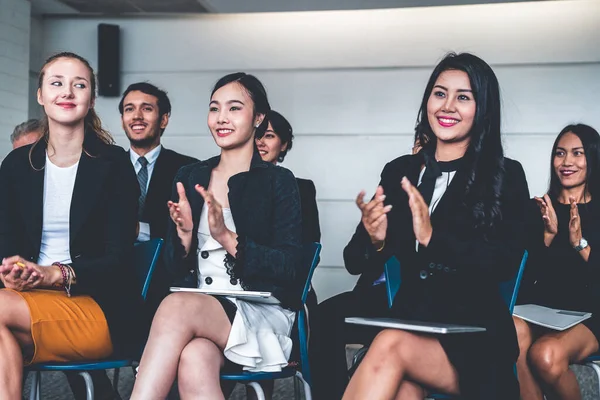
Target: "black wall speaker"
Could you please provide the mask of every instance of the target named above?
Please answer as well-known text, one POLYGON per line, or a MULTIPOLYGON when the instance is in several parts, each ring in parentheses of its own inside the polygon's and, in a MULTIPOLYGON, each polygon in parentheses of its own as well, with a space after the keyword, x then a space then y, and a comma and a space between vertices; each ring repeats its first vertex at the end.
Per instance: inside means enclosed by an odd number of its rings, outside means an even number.
POLYGON ((106 24, 98 24, 98 93, 100 96, 113 97, 118 97, 121 95, 120 84, 120 29, 118 25, 106 24))

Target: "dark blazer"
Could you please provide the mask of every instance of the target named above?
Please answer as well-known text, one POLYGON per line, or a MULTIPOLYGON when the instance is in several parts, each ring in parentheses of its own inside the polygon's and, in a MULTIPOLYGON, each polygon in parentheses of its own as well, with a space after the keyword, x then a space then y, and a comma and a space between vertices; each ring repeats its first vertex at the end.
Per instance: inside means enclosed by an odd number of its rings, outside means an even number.
MULTIPOLYGON (((115 353, 122 354, 136 352, 140 330, 141 291, 136 281, 131 257, 135 238, 139 188, 134 170, 125 151, 120 147, 104 144, 92 134, 86 133, 83 152, 80 159, 73 191, 70 213, 70 250, 73 268, 77 278, 77 284, 72 287, 72 295, 89 295, 99 304, 107 319, 115 353)), ((46 141, 40 141, 33 149, 30 162, 29 152, 31 145, 14 150, 5 158, 0 169, 0 186, 3 192, 13 195, 0 196, 0 257, 18 255, 36 263, 39 256, 42 234, 46 141)))
MULTIPOLYGON (((381 181, 386 197, 385 203, 394 205, 388 216, 388 228, 385 247, 380 253, 375 250, 361 223, 344 252, 345 265, 350 273, 363 274, 356 288, 370 284, 381 274, 385 261, 394 254, 401 262, 401 287, 395 299, 392 314, 401 318, 482 326, 488 330, 483 336, 449 339, 458 341, 465 340, 479 343, 480 346, 452 347, 461 354, 472 350, 479 353, 461 358, 467 360, 485 356, 489 348, 489 361, 481 360, 471 367, 483 371, 501 371, 500 375, 492 372, 486 376, 500 386, 504 383, 513 388, 515 384, 512 369, 519 352, 512 318, 498 290, 498 283, 516 274, 525 246, 525 210, 529 195, 524 171, 518 162, 505 158, 505 173, 500 201, 502 219, 493 230, 485 235, 474 228, 471 209, 463 202, 467 173, 459 169, 431 216, 433 233, 428 246, 417 252, 408 197, 399 184, 404 175, 416 186, 421 168, 424 163, 423 154, 401 157, 387 164, 381 175, 381 181)), ((472 394, 482 388, 478 382, 462 380, 470 374, 460 375, 461 390, 466 398, 482 398, 472 394)))
POLYGON ((313 181, 305 179, 297 178, 296 179, 300 195, 300 199, 302 214, 302 239, 303 243, 320 242, 321 238, 318 209, 316 201, 316 190, 313 181))
MULTIPOLYGON (((233 279, 240 279, 242 287, 246 290, 270 291, 280 300, 283 306, 293 309, 299 308, 302 289, 308 274, 308 266, 302 265, 301 258, 302 247, 300 198, 297 185, 292 173, 287 169, 264 162, 256 152, 252 159, 249 171, 240 173, 231 177, 228 182, 230 207, 236 227, 238 242, 236 258, 230 255, 224 260, 227 270, 233 279)), ((194 224, 192 245, 188 256, 184 258, 184 249, 177 234, 175 224, 171 221, 169 225, 165 254, 165 263, 168 270, 173 274, 175 279, 184 279, 184 286, 197 287, 197 259, 198 241, 197 234, 200 216, 204 202, 202 198, 193 188, 197 184, 208 188, 212 170, 219 164, 220 156, 180 168, 174 182, 182 182, 191 206, 194 224)), ((173 201, 179 201, 177 191, 173 188, 173 201)))
POLYGON ((169 220, 169 213, 167 203, 170 200, 173 180, 179 169, 183 166, 197 162, 195 158, 180 154, 176 152, 163 147, 161 150, 154 166, 147 193, 142 217, 142 221, 149 223, 150 227, 150 234, 151 238, 166 238, 167 228, 169 220))

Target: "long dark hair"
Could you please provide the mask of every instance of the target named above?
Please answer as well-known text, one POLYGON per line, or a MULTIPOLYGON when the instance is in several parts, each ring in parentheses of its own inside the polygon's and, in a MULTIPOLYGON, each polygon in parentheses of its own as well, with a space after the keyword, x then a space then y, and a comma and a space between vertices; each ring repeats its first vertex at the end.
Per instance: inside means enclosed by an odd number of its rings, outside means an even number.
POLYGON ((422 101, 415 130, 415 138, 427 149, 435 149, 437 141, 427 118, 427 104, 434 86, 441 73, 448 70, 457 70, 465 72, 468 76, 476 105, 476 111, 472 128, 469 133, 470 141, 465 156, 463 167, 467 172, 464 203, 471 210, 474 223, 476 228, 491 229, 502 217, 500 207, 500 199, 504 176, 504 156, 501 138, 501 107, 499 83, 491 67, 484 61, 476 56, 469 53, 448 53, 434 69, 427 84, 422 101))
POLYGON ((583 124, 573 124, 567 126, 561 130, 553 144, 550 162, 550 181, 548 193, 551 199, 556 200, 560 194, 563 187, 554 169, 553 164, 558 144, 561 138, 568 133, 572 133, 578 137, 582 143, 587 166, 586 171, 586 177, 584 195, 589 192, 592 198, 599 193, 600 189, 600 134, 593 127, 583 124))
MULTIPOLYGON (((72 52, 61 52, 49 57, 45 62, 40 71, 38 79, 38 89, 42 90, 44 76, 46 67, 53 62, 62 58, 75 59, 83 63, 90 73, 90 82, 92 99, 96 99, 96 77, 92 67, 86 59, 72 52)), ((89 110, 84 119, 84 127, 86 135, 94 135, 102 142, 108 144, 115 144, 114 140, 111 134, 103 128, 102 123, 92 106, 89 110)), ((31 155, 34 149, 42 139, 48 144, 49 131, 48 118, 45 114, 41 120, 42 136, 31 148, 29 156, 31 161, 31 155)), ((86 149, 83 150, 87 153, 86 149)))

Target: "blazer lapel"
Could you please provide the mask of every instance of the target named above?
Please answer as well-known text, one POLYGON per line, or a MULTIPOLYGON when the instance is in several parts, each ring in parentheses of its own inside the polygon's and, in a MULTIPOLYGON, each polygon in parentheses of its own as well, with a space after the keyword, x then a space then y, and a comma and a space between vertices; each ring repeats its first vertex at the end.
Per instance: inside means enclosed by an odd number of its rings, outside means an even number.
POLYGON ((103 183, 109 171, 110 167, 109 161, 99 156, 91 157, 83 151, 79 164, 75 182, 71 204, 70 217, 70 241, 72 242, 83 225, 89 213, 93 208, 100 197, 100 192, 103 187, 103 183))
POLYGON ((24 203, 23 214, 25 225, 35 249, 39 252, 41 242, 43 218, 44 189, 46 142, 42 139, 34 148, 32 152, 31 160, 33 167, 28 170, 28 177, 20 184, 25 192, 22 198, 24 203))

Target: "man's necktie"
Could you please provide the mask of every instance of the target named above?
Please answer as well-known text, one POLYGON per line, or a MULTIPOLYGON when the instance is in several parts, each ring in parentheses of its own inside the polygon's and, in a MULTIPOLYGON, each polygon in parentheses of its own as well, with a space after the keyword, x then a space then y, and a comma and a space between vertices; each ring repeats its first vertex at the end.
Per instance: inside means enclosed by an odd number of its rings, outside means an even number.
POLYGON ((142 219, 147 191, 148 175, 148 168, 147 170, 148 161, 144 156, 138 158, 138 161, 142 168, 138 171, 137 177, 140 187, 141 192, 138 203, 139 207, 138 212, 138 220, 142 221, 142 219))

